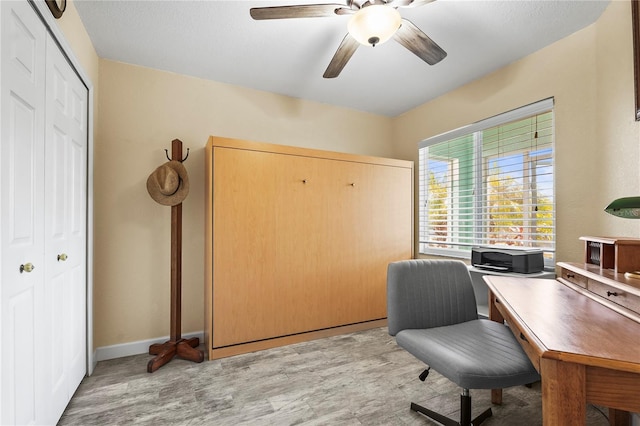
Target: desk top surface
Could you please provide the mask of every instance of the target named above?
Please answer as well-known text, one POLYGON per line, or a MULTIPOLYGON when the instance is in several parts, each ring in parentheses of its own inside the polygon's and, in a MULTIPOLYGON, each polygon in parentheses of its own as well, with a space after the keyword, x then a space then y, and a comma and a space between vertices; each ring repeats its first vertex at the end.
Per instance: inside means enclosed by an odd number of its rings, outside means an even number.
POLYGON ((634 372, 640 372, 640 324, 598 303, 555 280, 543 279, 484 276, 490 290, 508 310, 520 327, 536 338, 541 347, 542 357, 634 372))

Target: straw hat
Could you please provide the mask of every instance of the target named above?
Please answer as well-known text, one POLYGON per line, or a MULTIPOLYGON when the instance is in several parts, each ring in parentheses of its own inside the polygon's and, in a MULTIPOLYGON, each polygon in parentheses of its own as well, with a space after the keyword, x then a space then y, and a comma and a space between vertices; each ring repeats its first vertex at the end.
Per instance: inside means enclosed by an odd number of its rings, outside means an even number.
POLYGON ((147 179, 147 189, 151 197, 160 204, 168 206, 173 206, 181 203, 187 197, 189 190, 189 181, 187 171, 181 162, 176 160, 172 160, 155 169, 147 179))

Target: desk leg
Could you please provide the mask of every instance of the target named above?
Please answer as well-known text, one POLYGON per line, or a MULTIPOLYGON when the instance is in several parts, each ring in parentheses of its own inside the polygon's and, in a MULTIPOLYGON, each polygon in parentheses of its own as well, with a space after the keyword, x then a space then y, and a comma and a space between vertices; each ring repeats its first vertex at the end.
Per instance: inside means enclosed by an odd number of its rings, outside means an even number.
POLYGON ((488 297, 489 319, 497 322, 504 323, 504 318, 495 305, 498 303, 497 299, 493 293, 489 289, 488 297))
MULTIPOLYGON (((504 323, 504 319, 498 310, 496 306, 496 298, 494 294, 489 289, 488 295, 489 317, 490 320, 502 323, 504 323)), ((502 389, 491 389, 491 400, 492 404, 501 405, 502 403, 502 389)))
POLYGON ((491 400, 492 404, 499 405, 503 404, 502 403, 502 389, 492 389, 491 392, 491 400))
POLYGON ((542 358, 540 364, 540 370, 542 381, 542 398, 543 422, 544 426, 584 425, 586 421, 586 375, 585 366, 577 364, 542 358))

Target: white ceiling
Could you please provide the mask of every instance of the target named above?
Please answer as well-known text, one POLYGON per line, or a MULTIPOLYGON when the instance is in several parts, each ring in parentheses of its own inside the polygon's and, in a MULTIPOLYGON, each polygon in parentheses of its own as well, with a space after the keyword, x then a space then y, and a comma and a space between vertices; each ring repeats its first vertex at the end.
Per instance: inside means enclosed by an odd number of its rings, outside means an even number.
POLYGON ((100 57, 113 60, 217 81, 388 116, 400 114, 531 53, 595 22, 609 4, 609 0, 466 0, 439 0, 421 7, 399 9, 402 16, 413 22, 445 50, 449 55, 435 67, 428 65, 393 40, 374 48, 361 46, 336 79, 323 79, 322 75, 346 32, 348 16, 255 21, 249 15, 250 7, 320 3, 346 3, 346 0, 294 0, 180 1, 76 0, 75 5, 100 57))

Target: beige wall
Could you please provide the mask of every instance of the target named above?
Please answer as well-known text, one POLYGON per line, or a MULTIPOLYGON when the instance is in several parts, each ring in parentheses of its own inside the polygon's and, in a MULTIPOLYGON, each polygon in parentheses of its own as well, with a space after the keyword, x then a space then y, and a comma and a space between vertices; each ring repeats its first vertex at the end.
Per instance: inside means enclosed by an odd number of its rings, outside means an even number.
POLYGON ((91 80, 94 85, 94 90, 97 90, 98 80, 98 75, 99 59, 83 24, 76 9, 74 2, 68 1, 65 11, 62 17, 55 21, 63 33, 73 52, 76 58, 81 64, 84 71, 91 80))
POLYGON ((94 340, 97 347, 169 335, 170 279, 170 208, 155 203, 147 193, 145 183, 149 174, 166 160, 164 149, 170 149, 172 139, 178 138, 191 150, 185 165, 190 177, 190 193, 183 205, 183 332, 203 331, 204 251, 204 146, 209 135, 380 156, 390 156, 391 119, 243 88, 105 60, 100 60, 100 122, 95 150, 95 319, 94 340))
POLYGON ((613 1, 595 24, 493 73, 395 118, 393 140, 395 157, 417 161, 417 143, 426 138, 552 96, 555 100, 556 158, 557 261, 581 261, 584 249, 578 238, 583 235, 629 236, 640 237, 640 224, 608 215, 602 209, 616 197, 640 195, 640 174, 638 168, 640 154, 639 125, 634 120, 634 96, 630 2, 613 1))
POLYGON ((553 95, 556 101, 557 220, 558 260, 580 260, 582 253, 579 235, 611 235, 640 236, 640 224, 606 215, 601 209, 613 198, 640 194, 638 125, 634 120, 632 46, 629 2, 613 2, 596 24, 504 68, 396 118, 392 119, 237 87, 98 59, 71 2, 59 25, 92 81, 99 106, 95 117, 95 212, 94 343, 98 347, 164 336, 169 333, 169 233, 170 209, 154 203, 146 193, 145 180, 153 169, 165 161, 164 152, 173 138, 180 138, 191 151, 186 165, 191 178, 191 192, 183 207, 183 333, 203 330, 203 147, 208 136, 213 135, 339 151, 416 160, 416 143, 425 138, 553 95))

